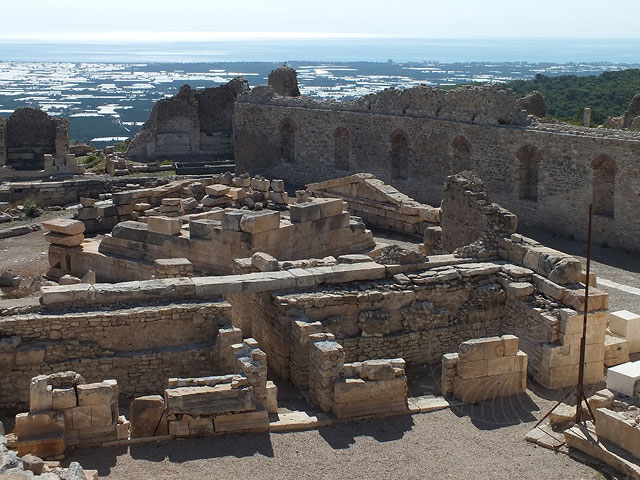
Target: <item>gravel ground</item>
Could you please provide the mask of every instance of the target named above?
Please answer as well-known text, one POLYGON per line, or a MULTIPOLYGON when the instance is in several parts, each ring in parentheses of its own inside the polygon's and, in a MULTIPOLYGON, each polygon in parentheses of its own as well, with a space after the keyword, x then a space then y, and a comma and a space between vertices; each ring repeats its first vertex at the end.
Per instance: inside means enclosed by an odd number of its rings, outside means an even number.
POLYGON ((531 393, 503 400, 451 410, 347 424, 301 432, 204 438, 125 447, 73 451, 67 461, 78 461, 86 468, 98 469, 100 475, 113 479, 152 479, 156 480, 181 478, 268 479, 391 479, 456 478, 529 479, 561 478, 565 480, 603 478, 599 472, 568 457, 527 443, 524 436, 553 403, 531 393))

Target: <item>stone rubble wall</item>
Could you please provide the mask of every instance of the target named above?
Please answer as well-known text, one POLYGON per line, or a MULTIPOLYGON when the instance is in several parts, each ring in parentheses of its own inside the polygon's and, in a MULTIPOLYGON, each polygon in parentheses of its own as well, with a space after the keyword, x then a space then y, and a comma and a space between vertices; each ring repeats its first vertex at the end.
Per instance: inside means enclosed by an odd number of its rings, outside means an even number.
POLYGON ((474 339, 461 343, 458 352, 443 355, 442 362, 442 391, 445 396, 454 396, 466 403, 472 403, 493 398, 525 393, 527 384, 527 355, 523 352, 518 350, 518 338, 512 335, 504 335, 500 337, 494 337, 474 339))
POLYGON ((84 197, 97 199, 106 193, 116 192, 127 187, 128 184, 137 184, 141 185, 150 184, 158 179, 152 177, 142 177, 138 178, 116 179, 92 178, 79 178, 60 181, 30 181, 8 182, 0 185, 0 202, 18 203, 26 199, 32 199, 41 207, 64 205, 80 202, 80 199, 84 197))
POLYGON ((369 172, 420 202, 438 205, 443 197, 443 183, 447 176, 454 174, 455 140, 462 136, 469 144, 469 168, 485 180, 492 192, 494 200, 518 216, 523 224, 586 240, 588 205, 592 200, 594 176, 592 161, 603 153, 611 157, 616 165, 613 217, 598 215, 594 216, 594 241, 637 252, 640 221, 636 213, 640 207, 637 158, 640 153, 640 134, 632 132, 535 123, 526 127, 519 122, 490 124, 468 115, 435 115, 406 107, 412 102, 403 103, 402 98, 420 95, 421 90, 406 89, 404 94, 391 92, 384 95, 384 102, 375 96, 363 97, 356 106, 349 102, 319 102, 305 97, 289 98, 268 95, 257 86, 250 95, 240 97, 235 107, 234 124, 234 149, 238 170, 283 178, 288 184, 299 186, 359 172, 369 172), (537 201, 522 197, 520 190, 522 171, 516 155, 523 146, 534 146, 540 153, 537 201), (398 133, 407 135, 407 178, 392 178, 391 138, 398 133), (347 128, 349 136, 348 170, 335 168, 335 134, 337 128, 347 128), (285 121, 296 125, 294 162, 281 158, 281 127, 285 121))
POLYGON ((168 376, 204 374, 210 372, 214 361, 214 344, 219 326, 228 324, 230 319, 230 305, 223 302, 181 303, 173 305, 116 307, 111 309, 103 309, 43 311, 35 313, 0 317, 0 388, 3 392, 0 403, 3 408, 13 408, 27 403, 29 379, 40 374, 68 370, 76 371, 89 381, 98 381, 107 376, 118 380, 121 393, 130 396, 161 391, 168 376))

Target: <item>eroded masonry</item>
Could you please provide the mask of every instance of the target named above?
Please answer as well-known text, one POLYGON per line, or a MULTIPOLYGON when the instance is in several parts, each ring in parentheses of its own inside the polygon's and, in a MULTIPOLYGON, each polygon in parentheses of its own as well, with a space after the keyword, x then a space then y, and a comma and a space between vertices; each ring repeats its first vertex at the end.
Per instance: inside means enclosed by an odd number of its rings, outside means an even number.
MULTIPOLYGON (((553 391, 574 386, 578 381, 585 314, 584 384, 596 387, 606 380, 608 387, 587 399, 598 427, 575 428, 575 407, 565 405, 552 415, 542 435, 532 431, 527 439, 548 447, 553 436, 639 479, 638 466, 590 439, 596 435, 637 456, 640 363, 631 361, 640 351, 640 316, 628 311, 608 312, 608 294, 598 289, 578 259, 517 233, 520 212, 535 223, 546 210, 541 191, 551 192, 560 205, 568 192, 545 172, 555 148, 593 154, 592 137, 537 124, 516 106, 512 93, 495 88, 464 88, 451 93, 426 90, 389 91, 345 104, 321 104, 299 96, 294 72, 283 66, 269 79, 272 86, 248 90, 239 79, 215 92, 183 92, 157 107, 148 126, 135 138, 130 151, 153 157, 169 144, 181 156, 230 148, 228 131, 215 128, 204 107, 210 99, 235 98, 234 145, 238 165, 252 172, 179 177, 162 182, 114 182, 109 194, 77 189, 81 204, 76 217, 43 221, 49 267, 37 301, 0 309, 0 407, 16 416, 7 446, 0 440, 0 455, 18 470, 32 464, 16 457, 60 458, 69 448, 128 444, 188 437, 312 428, 347 420, 416 413, 514 395, 526 396, 530 383, 553 391), (505 187, 489 188, 515 169, 525 196, 518 198, 516 212, 493 200, 512 197, 505 187), (424 171, 420 150, 447 144, 455 135, 453 157, 424 171), (410 377, 426 370, 435 396, 415 396, 409 389, 410 377), (422 241, 417 246, 373 237, 372 227, 422 241), (517 151, 527 168, 504 164, 504 149, 517 151), (290 385, 300 393, 301 404, 293 405, 278 389, 290 385), (385 131, 394 126, 387 159, 385 131), (532 143, 551 138, 542 154, 532 143), (185 113, 173 125, 174 107, 185 113), (287 186, 279 174, 305 189, 287 186), (369 173, 358 173, 366 156, 369 173), (337 131, 327 135, 329 118, 337 131)), ((617 140, 596 142, 616 149, 617 171, 592 193, 599 208, 614 208, 615 216, 597 210, 599 234, 623 219, 635 202, 619 193, 633 167, 628 152, 636 152, 636 139, 621 133, 617 140)), ((608 168, 606 158, 587 168, 586 160, 558 155, 553 162, 567 161, 556 176, 582 187, 608 168)), ((622 243, 635 234, 637 217, 628 217, 622 243)), ((558 223, 557 209, 546 213, 546 220, 558 223)), ((225 106, 220 125, 232 121, 225 106)), ((573 194, 574 204, 592 194, 573 194)), ((58 182, 69 187, 80 179, 58 182)))

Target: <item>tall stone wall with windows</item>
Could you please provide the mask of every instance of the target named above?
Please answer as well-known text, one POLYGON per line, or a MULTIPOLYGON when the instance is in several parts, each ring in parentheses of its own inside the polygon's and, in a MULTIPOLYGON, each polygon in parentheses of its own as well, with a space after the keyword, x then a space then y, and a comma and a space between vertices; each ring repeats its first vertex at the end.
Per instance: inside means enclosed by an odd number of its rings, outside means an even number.
POLYGON ((304 97, 280 97, 267 87, 256 87, 253 91, 238 98, 234 116, 234 147, 237 169, 284 179, 288 185, 296 186, 360 172, 369 172, 419 201, 438 205, 442 198, 442 187, 446 176, 469 168, 479 175, 491 189, 494 200, 518 215, 523 224, 551 230, 562 235, 586 239, 588 204, 594 202, 594 241, 629 250, 639 251, 640 218, 640 133, 615 130, 600 130, 564 125, 537 123, 519 109, 512 91, 494 87, 466 87, 447 92, 422 86, 400 92, 390 89, 349 102, 320 101, 304 97))

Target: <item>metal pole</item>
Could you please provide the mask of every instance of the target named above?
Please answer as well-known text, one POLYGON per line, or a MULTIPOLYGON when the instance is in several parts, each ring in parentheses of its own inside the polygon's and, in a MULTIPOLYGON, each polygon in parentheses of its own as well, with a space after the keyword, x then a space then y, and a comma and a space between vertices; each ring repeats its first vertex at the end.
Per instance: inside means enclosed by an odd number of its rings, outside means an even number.
POLYGON ((578 383, 576 389, 576 423, 580 423, 582 410, 581 405, 583 400, 586 400, 583 387, 584 375, 584 368, 586 344, 587 325, 588 313, 589 285, 591 250, 592 228, 592 204, 589 204, 589 211, 588 232, 587 247, 586 272, 585 283, 585 288, 584 311, 582 337, 580 347, 580 359, 578 375, 578 383))

